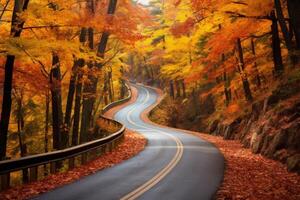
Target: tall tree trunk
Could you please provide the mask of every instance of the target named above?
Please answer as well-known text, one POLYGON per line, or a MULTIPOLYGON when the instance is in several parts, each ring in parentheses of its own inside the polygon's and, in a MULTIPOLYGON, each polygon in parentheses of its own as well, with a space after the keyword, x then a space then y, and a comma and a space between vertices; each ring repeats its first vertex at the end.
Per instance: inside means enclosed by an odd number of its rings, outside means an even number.
MULTIPOLYGON (((150 71, 147 64, 145 62, 144 68, 146 72, 147 80, 152 78, 151 77, 150 71)), ((145 59, 145 58, 144 57, 144 59, 145 59)))
POLYGON ((183 78, 180 82, 181 84, 183 96, 183 98, 186 98, 186 89, 185 84, 183 78))
MULTIPOLYGON (((88 141, 88 133, 92 123, 92 116, 94 105, 97 86, 98 79, 92 71, 93 71, 95 66, 92 60, 88 63, 88 67, 90 71, 88 75, 88 78, 90 82, 85 84, 83 88, 82 112, 81 116, 80 137, 80 141, 78 141, 82 144, 88 141)), ((94 48, 94 32, 92 28, 87 29, 88 37, 88 45, 91 50, 95 49, 94 48)))
POLYGON ((77 78, 76 89, 75 101, 74 114, 73 132, 72 137, 72 146, 75 146, 79 144, 78 142, 79 134, 80 115, 81 107, 82 89, 82 73, 79 73, 77 78))
POLYGON ((244 62, 243 51, 240 38, 238 38, 237 41, 237 45, 238 57, 240 73, 243 84, 244 93, 247 101, 252 101, 253 99, 252 94, 246 72, 245 71, 245 66, 244 62))
POLYGON ((284 40, 288 50, 290 51, 292 48, 292 41, 290 35, 290 33, 287 26, 285 18, 283 14, 281 3, 281 1, 279 0, 274 0, 274 3, 277 15, 277 18, 282 31, 284 40))
MULTIPOLYGON (((230 81, 227 74, 226 68, 224 65, 224 68, 223 75, 224 87, 225 103, 227 107, 230 104, 231 98, 230 81)), ((225 56, 223 53, 221 57, 222 62, 225 62, 225 56)))
POLYGON ((93 28, 89 28, 88 31, 88 37, 89 47, 92 51, 94 48, 94 32, 93 28))
MULTIPOLYGON (((23 95, 22 92, 19 98, 17 98, 17 125, 19 142, 20 152, 21 157, 23 157, 27 156, 27 148, 25 143, 24 130, 25 121, 24 120, 23 102, 23 95)), ((28 170, 29 169, 23 169, 22 172, 22 181, 23 183, 27 183, 29 181, 28 170)))
MULTIPOLYGON (((0 128, 0 160, 6 160, 7 138, 8 130, 10 119, 11 112, 12 96, 11 98, 12 92, 12 84, 14 67, 15 57, 14 55, 7 55, 5 67, 4 83, 3 88, 2 109, 1 113, 0 128)), ((11 37, 17 38, 21 35, 23 28, 25 22, 19 17, 21 13, 27 9, 29 2, 29 0, 15 0, 13 12, 12 16, 11 33, 11 37)))
POLYGON ((295 35, 297 47, 298 50, 300 50, 300 1, 298 0, 289 0, 287 1, 288 5, 288 8, 289 16, 295 35))
POLYGON ((105 105, 109 104, 109 93, 108 89, 109 91, 108 79, 108 75, 109 74, 105 73, 104 78, 104 84, 103 89, 104 97, 104 101, 105 105))
POLYGON ((79 62, 78 60, 75 60, 74 63, 72 70, 71 78, 70 78, 68 94, 66 107, 65 116, 64 122, 68 129, 70 128, 71 118, 72 111, 73 105, 74 96, 75 90, 76 81, 77 73, 79 62))
POLYGON ((13 71, 15 56, 8 55, 7 58, 5 68, 5 75, 3 93, 2 108, 0 126, 0 157, 1 155, 0 160, 4 160, 6 159, 7 139, 8 129, 10 118, 11 111, 12 97, 11 98, 12 85, 13 71))
POLYGON ((83 59, 79 59, 74 62, 73 70, 72 68, 72 73, 69 86, 69 90, 67 102, 65 117, 65 122, 64 120, 65 125, 67 128, 66 132, 68 132, 68 137, 70 134, 71 120, 71 116, 73 105, 74 97, 76 86, 76 82, 78 82, 77 77, 78 79, 78 70, 84 66, 84 61, 83 59))
POLYGON ((52 111, 53 131, 53 149, 61 149, 64 147, 63 142, 63 136, 62 138, 63 130, 62 131, 63 123, 63 117, 62 106, 61 85, 61 76, 59 58, 56 54, 53 54, 52 67, 50 75, 51 90, 52 100, 52 111))
MULTIPOLYGON (((46 101, 45 102, 46 111, 45 114, 45 122, 44 143, 44 152, 47 153, 48 151, 48 147, 49 139, 48 141, 49 125, 49 114, 50 108, 49 110, 50 106, 50 96, 49 91, 47 88, 47 92, 45 96, 46 101)), ((47 176, 48 174, 47 166, 45 163, 44 168, 44 176, 47 176)))
POLYGON ((288 26, 287 26, 285 18, 283 14, 281 3, 281 1, 279 0, 274 0, 274 3, 277 15, 277 18, 282 31, 284 40, 287 48, 288 50, 288 55, 290 63, 294 66, 297 61, 297 56, 294 51, 292 44, 292 40, 291 33, 293 30, 288 30, 288 26))
MULTIPOLYGON (((92 114, 96 97, 96 92, 97 86, 98 78, 94 75, 92 74, 88 76, 88 78, 90 82, 84 85, 83 94, 83 98, 82 105, 83 103, 81 120, 80 135, 80 142, 81 144, 86 142, 88 141, 88 137, 89 131, 91 127, 92 121, 92 114)), ((92 65, 91 63, 88 65, 92 65)))
POLYGON ((114 85, 112 76, 112 72, 111 74, 110 83, 111 88, 112 98, 111 102, 112 102, 116 101, 114 100, 115 96, 114 85))
MULTIPOLYGON (((53 149, 60 150, 66 148, 68 140, 64 125, 63 124, 63 115, 62 106, 61 85, 61 79, 62 79, 61 75, 59 58, 57 54, 53 53, 52 58, 52 68, 50 74, 51 91, 52 99, 52 120, 53 142, 53 149)), ((62 162, 58 160, 55 164, 55 170, 58 170, 62 168, 62 162)))
POLYGON ((192 100, 193 108, 196 108, 192 111, 194 112, 194 116, 198 116, 200 113, 199 99, 199 95, 197 91, 195 90, 197 89, 193 89, 192 92, 192 100))
POLYGON ((110 71, 108 73, 108 86, 109 92, 110 102, 113 102, 114 100, 114 90, 112 76, 112 68, 110 68, 110 71))
POLYGON ((224 83, 224 87, 225 103, 227 107, 229 105, 231 100, 230 89, 228 89, 229 87, 229 83, 230 85, 228 78, 225 66, 224 69, 223 75, 224 83))
POLYGON ((120 81, 120 99, 123 99, 125 96, 126 91, 125 82, 122 78, 120 81))
POLYGON ((282 57, 280 44, 280 40, 279 36, 277 20, 274 11, 272 11, 270 15, 270 16, 272 20, 271 31, 272 29, 272 44, 273 56, 274 68, 274 72, 275 76, 281 75, 284 70, 284 67, 282 61, 282 57))
MULTIPOLYGON (((231 100, 230 82, 228 79, 227 70, 226 72, 226 68, 224 65, 223 69, 224 68, 223 74, 224 88, 225 102, 226 106, 228 106, 231 100)), ((222 65, 224 63, 226 58, 225 59, 225 55, 224 52, 221 56, 222 65)), ((222 26, 220 23, 219 25, 219 30, 223 29, 222 28, 222 26)))
MULTIPOLYGON (((258 88, 262 87, 261 86, 261 81, 260 74, 258 68, 257 63, 258 62, 254 61, 254 65, 255 77, 255 81, 258 88)), ((256 58, 256 54, 255 45, 253 38, 251 40, 251 48, 253 56, 256 58)))
POLYGON ((151 74, 150 72, 151 76, 152 83, 154 80, 154 71, 152 66, 149 66, 151 74))
POLYGON ((170 87, 170 95, 174 100, 175 98, 174 85, 173 79, 172 81, 171 79, 169 83, 170 87))
POLYGON ((180 98, 181 96, 181 91, 180 84, 178 80, 175 81, 176 89, 176 98, 180 98))

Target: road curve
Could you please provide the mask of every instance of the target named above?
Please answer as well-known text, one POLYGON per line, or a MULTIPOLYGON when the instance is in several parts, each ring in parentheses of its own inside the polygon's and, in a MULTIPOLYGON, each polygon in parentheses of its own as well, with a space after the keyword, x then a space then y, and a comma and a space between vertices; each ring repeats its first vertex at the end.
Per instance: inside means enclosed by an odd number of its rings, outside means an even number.
POLYGON ((224 158, 216 148, 211 144, 192 135, 186 134, 181 131, 157 126, 144 122, 140 117, 143 112, 157 101, 158 95, 153 89, 139 85, 135 85, 138 91, 138 96, 136 102, 122 109, 116 113, 115 119, 126 125, 126 127, 140 133, 146 137, 148 141, 147 147, 140 153, 136 156, 113 167, 98 172, 83 178, 75 182, 39 196, 34 199, 67 200, 115 200, 119 199, 124 200, 138 199, 153 200, 201 200, 212 199, 223 178, 224 166, 224 158))

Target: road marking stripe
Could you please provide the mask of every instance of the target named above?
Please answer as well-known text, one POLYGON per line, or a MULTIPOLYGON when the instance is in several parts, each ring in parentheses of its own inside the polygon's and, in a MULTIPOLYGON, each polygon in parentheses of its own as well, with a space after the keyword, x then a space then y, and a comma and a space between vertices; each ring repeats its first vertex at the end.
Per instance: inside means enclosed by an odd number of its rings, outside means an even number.
MULTIPOLYGON (((133 200, 137 198, 147 191, 149 190, 159 182, 170 173, 170 172, 178 163, 181 159, 183 154, 183 150, 184 148, 182 142, 176 137, 166 132, 153 128, 151 129, 145 126, 135 123, 130 117, 130 116, 135 109, 136 111, 136 107, 133 107, 127 114, 127 120, 132 124, 140 128, 142 128, 150 131, 153 130, 168 136, 169 137, 175 141, 177 148, 176 154, 168 164, 167 166, 166 166, 158 173, 155 176, 139 187, 125 196, 120 199, 123 200, 133 200)), ((143 101, 142 105, 143 105, 149 100, 150 96, 149 91, 143 88, 147 93, 147 98, 143 101)))

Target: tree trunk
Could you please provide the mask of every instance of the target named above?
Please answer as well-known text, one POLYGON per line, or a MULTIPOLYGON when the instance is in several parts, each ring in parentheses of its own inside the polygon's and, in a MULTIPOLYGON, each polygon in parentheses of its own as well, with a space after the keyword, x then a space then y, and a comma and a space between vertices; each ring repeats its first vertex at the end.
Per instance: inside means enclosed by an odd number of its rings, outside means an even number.
MULTIPOLYGON (((230 104, 231 98, 230 81, 228 80, 228 76, 226 71, 226 67, 224 65, 223 79, 224 83, 224 87, 225 103, 227 107, 230 104)), ((225 54, 222 54, 221 58, 222 62, 225 62, 225 54)))
MULTIPOLYGON (((83 86, 82 81, 83 76, 82 72, 77 69, 76 72, 75 77, 76 75, 76 89, 75 87, 76 92, 75 96, 74 115, 73 129, 71 145, 74 146, 78 145, 79 143, 79 136, 80 120, 81 108, 82 94, 82 90, 83 86)), ((89 46, 90 48, 92 44, 93 46, 93 38, 91 34, 93 32, 90 28, 88 29, 84 27, 81 28, 80 37, 79 39, 83 46, 85 44, 87 40, 87 35, 88 37, 89 42, 89 46)), ((85 62, 83 59, 79 59, 81 60, 78 60, 80 67, 83 67, 85 62)))
POLYGON ((150 70, 151 74, 150 72, 151 76, 151 80, 153 83, 154 79, 154 71, 152 66, 149 66, 150 70))
POLYGON ((224 87, 225 103, 227 107, 230 103, 231 99, 230 89, 227 88, 229 88, 229 84, 230 84, 228 79, 227 74, 225 67, 224 68, 223 76, 224 82, 224 87))
POLYGON ((181 85, 183 94, 183 98, 186 98, 186 89, 185 85, 184 80, 182 80, 180 81, 181 85))
MULTIPOLYGON (((0 125, 0 160, 6 160, 7 139, 8 129, 10 120, 11 110, 12 99, 11 96, 14 65, 15 60, 15 56, 13 55, 7 55, 6 63, 5 66, 5 70, 3 90, 2 107, 0 125)), ((27 9, 29 2, 29 0, 15 0, 13 12, 12 16, 11 33, 11 37, 15 38, 20 37, 25 22, 19 17, 21 13, 27 9)))
POLYGON ((53 54, 52 67, 50 75, 51 90, 52 100, 52 111, 53 131, 53 149, 61 149, 64 147, 63 142, 63 136, 62 138, 63 130, 62 131, 63 123, 63 116, 62 107, 61 86, 61 74, 60 70, 59 57, 55 54, 53 54))
POLYGON ((88 141, 88 137, 89 131, 91 127, 92 118, 92 114, 96 97, 96 95, 95 97, 98 79, 98 78, 93 75, 89 75, 88 78, 91 81, 87 84, 85 84, 83 91, 83 99, 82 104, 83 104, 81 121, 80 138, 80 144, 84 143, 88 141))
POLYGON ((290 36, 290 33, 287 26, 284 15, 283 14, 282 8, 280 0, 274 0, 274 3, 277 15, 277 18, 282 31, 284 40, 287 48, 290 51, 292 48, 292 40, 290 36))
POLYGON ((175 81, 176 89, 176 98, 180 98, 181 97, 181 93, 180 84, 178 80, 175 81))
POLYGON ((200 113, 199 98, 198 98, 199 96, 198 91, 197 93, 195 89, 193 89, 192 92, 192 100, 193 108, 196 108, 192 111, 194 112, 194 116, 198 116, 200 113))
POLYGON ((104 85, 103 89, 104 97, 104 101, 105 105, 109 104, 109 93, 108 89, 109 91, 108 81, 108 77, 107 73, 105 73, 104 78, 104 85))
POLYGON ((88 31, 88 35, 89 47, 92 51, 94 47, 94 32, 93 28, 89 28, 88 31))
POLYGON ((174 83, 172 79, 169 83, 170 85, 170 95, 174 100, 175 98, 174 85, 174 83))
MULTIPOLYGON (((226 106, 228 106, 231 100, 230 82, 228 79, 227 72, 226 73, 226 68, 224 65, 223 69, 224 67, 223 78, 224 84, 224 88, 225 102, 226 106)), ((221 56, 222 65, 224 63, 226 58, 225 59, 225 55, 224 52, 221 56)), ((222 26, 220 23, 219 25, 219 30, 223 29, 222 28, 222 26)))
POLYGON ((108 83, 110 102, 113 102, 114 100, 114 90, 112 76, 112 71, 110 68, 110 71, 108 73, 108 83))
POLYGON ((240 74, 242 79, 244 92, 245 96, 247 101, 252 101, 253 99, 252 94, 248 80, 247 75, 245 71, 244 61, 243 52, 243 51, 240 38, 237 39, 237 44, 238 56, 239 66, 240 74))
POLYGON ((125 82, 122 78, 120 81, 120 99, 123 99, 125 96, 126 91, 125 82))
MULTIPOLYGON (((90 71, 88 75, 88 78, 90 82, 85 84, 83 88, 82 112, 81 116, 80 137, 80 144, 84 143, 88 141, 88 132, 91 126, 90 127, 92 120, 92 114, 94 106, 96 92, 98 79, 92 71, 93 71, 95 66, 93 62, 91 60, 88 64, 88 67, 90 71)), ((89 28, 87 32, 88 32, 88 44, 90 49, 93 50, 94 48, 94 32, 92 28, 89 28)))
POLYGON ((2 108, 0 126, 0 157, 1 155, 0 160, 4 160, 6 159, 7 139, 8 129, 10 118, 11 111, 12 97, 11 98, 12 85, 13 71, 15 56, 8 55, 7 58, 5 68, 5 73, 3 93, 2 108))
MULTIPOLYGON (((50 99, 50 95, 48 90, 47 88, 47 92, 45 96, 46 98, 45 107, 46 105, 45 120, 45 125, 44 142, 44 152, 47 153, 48 151, 48 145, 49 141, 48 141, 49 125, 49 115, 50 99)), ((47 166, 45 163, 44 168, 44 176, 47 176, 48 174, 47 166)))
POLYGON ((281 75, 284 70, 284 66, 283 68, 281 49, 280 44, 280 40, 279 36, 277 20, 274 11, 272 11, 270 15, 270 16, 272 20, 272 24, 271 28, 272 32, 272 47, 273 53, 274 71, 274 75, 276 76, 281 75))
POLYGON ((79 144, 78 142, 80 118, 81 105, 82 91, 82 73, 79 73, 77 78, 76 89, 75 101, 74 114, 73 132, 72 137, 72 146, 75 146, 79 144))
POLYGON ((294 33, 295 33, 296 42, 297 46, 297 49, 300 50, 300 1, 298 0, 289 0, 287 1, 288 5, 288 9, 290 21, 292 25, 294 33))
MULTIPOLYGON (((25 157, 27 154, 27 150, 25 142, 24 131, 24 124, 25 126, 23 107, 23 94, 21 94, 21 95, 17 100, 17 124, 19 143, 20 151, 20 155, 21 157, 25 157)), ((27 183, 29 181, 28 170, 29 169, 23 169, 22 172, 22 181, 23 183, 27 183)))
POLYGON ((76 60, 75 59, 69 84, 68 96, 67 99, 66 109, 64 122, 66 126, 69 130, 70 127, 71 119, 72 110, 73 106, 73 102, 74 98, 75 88, 77 73, 79 62, 80 61, 76 60))
MULTIPOLYGON (((254 61, 254 65, 255 77, 255 81, 258 88, 262 87, 261 86, 261 81, 260 74, 258 68, 257 63, 258 62, 254 61)), ((253 38, 251 40, 251 48, 253 56, 256 58, 256 54, 255 45, 253 38)))
POLYGON ((276 8, 277 17, 283 36, 288 52, 288 56, 289 58, 290 64, 294 66, 297 61, 297 56, 294 51, 294 49, 292 44, 292 40, 291 33, 294 31, 292 30, 288 30, 288 27, 286 23, 285 17, 284 17, 280 0, 274 0, 275 10, 276 8))

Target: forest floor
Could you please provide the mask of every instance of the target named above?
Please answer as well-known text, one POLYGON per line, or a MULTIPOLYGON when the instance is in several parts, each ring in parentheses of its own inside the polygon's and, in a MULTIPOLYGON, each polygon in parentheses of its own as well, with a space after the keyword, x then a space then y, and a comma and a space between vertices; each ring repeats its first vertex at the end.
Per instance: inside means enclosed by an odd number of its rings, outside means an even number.
MULTIPOLYGON (((14 199, 19 200, 24 199, 28 199, 40 194, 71 183, 85 176, 87 176, 106 168, 111 167, 134 156, 143 150, 147 142, 145 138, 139 134, 129 130, 126 130, 125 134, 125 138, 123 142, 116 148, 112 152, 108 152, 100 156, 95 159, 90 161, 86 164, 65 172, 57 173, 49 176, 44 179, 34 182, 20 186, 13 187, 7 190, 0 193, 0 200, 8 200, 14 199)), ((107 117, 112 118, 117 111, 122 108, 130 104, 136 100, 137 94, 135 90, 134 90, 130 101, 122 105, 116 107, 108 111, 105 115, 107 117)))
POLYGON ((223 182, 216 195, 216 199, 221 200, 259 200, 257 199, 266 200, 300 200, 300 176, 295 173, 288 172, 285 165, 277 161, 269 159, 260 155, 252 153, 250 149, 243 148, 242 144, 238 141, 230 140, 230 141, 222 139, 224 138, 215 136, 193 132, 193 134, 214 144, 221 152, 224 156, 226 161, 226 167, 223 182))

